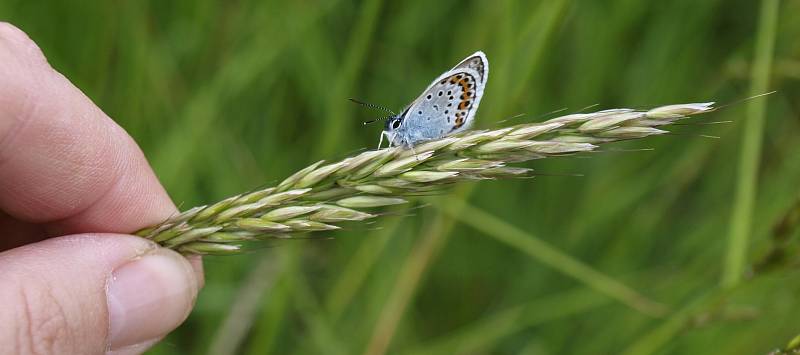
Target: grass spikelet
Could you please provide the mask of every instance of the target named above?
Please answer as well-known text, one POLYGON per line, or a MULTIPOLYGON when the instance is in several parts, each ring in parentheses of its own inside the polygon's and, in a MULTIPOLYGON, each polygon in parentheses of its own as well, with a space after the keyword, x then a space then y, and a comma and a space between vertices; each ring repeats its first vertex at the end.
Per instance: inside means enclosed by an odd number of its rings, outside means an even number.
POLYGON ((661 128, 685 117, 714 110, 713 103, 694 103, 664 106, 645 111, 626 109, 616 109, 562 116, 540 123, 527 123, 498 129, 471 131, 418 145, 414 149, 390 148, 366 152, 332 163, 317 162, 295 173, 276 186, 231 197, 211 205, 192 208, 159 225, 140 230, 137 234, 183 253, 225 255, 239 252, 242 243, 248 241, 290 237, 295 234, 339 229, 341 223, 361 221, 377 217, 369 209, 406 203, 407 197, 434 193, 460 181, 515 178, 531 176, 531 169, 508 165, 546 157, 568 155, 595 150, 599 144, 663 134, 668 131, 661 128))

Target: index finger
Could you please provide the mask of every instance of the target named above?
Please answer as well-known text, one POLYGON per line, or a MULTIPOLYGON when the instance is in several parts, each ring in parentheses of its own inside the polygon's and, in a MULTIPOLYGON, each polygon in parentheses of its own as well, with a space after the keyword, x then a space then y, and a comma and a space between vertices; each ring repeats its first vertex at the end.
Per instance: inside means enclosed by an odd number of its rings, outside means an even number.
POLYGON ((85 232, 111 232, 128 233, 163 220, 176 212, 175 207, 153 173, 140 149, 126 132, 106 115, 87 97, 60 74, 50 67, 39 49, 22 31, 7 23, 0 23, 0 93, 0 209, 17 219, 30 222, 49 224, 58 234, 85 232))

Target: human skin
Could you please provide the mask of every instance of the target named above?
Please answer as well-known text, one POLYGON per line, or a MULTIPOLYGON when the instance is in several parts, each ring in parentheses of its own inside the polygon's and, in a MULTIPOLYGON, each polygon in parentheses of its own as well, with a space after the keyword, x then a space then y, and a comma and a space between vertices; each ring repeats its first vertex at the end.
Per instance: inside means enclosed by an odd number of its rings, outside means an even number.
POLYGON ((131 137, 67 79, 50 66, 39 48, 25 33, 8 23, 0 23, 0 300, 0 354, 95 354, 99 353, 130 354, 142 353, 185 320, 203 283, 202 266, 199 258, 187 259, 150 241, 126 234, 161 221, 176 213, 176 208, 155 176, 142 152, 131 137))

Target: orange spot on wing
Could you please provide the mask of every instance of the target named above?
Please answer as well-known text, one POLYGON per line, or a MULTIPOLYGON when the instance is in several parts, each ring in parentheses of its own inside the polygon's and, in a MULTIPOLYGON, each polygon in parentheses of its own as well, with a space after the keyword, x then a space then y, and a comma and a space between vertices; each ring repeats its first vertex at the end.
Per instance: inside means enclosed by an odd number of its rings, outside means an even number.
POLYGON ((462 116, 458 116, 455 121, 455 125, 454 125, 453 129, 457 129, 464 125, 464 117, 462 116))
POLYGON ((463 77, 458 83, 461 88, 463 94, 462 99, 458 107, 462 110, 467 108, 468 102, 469 97, 470 99, 470 94, 468 84, 469 86, 469 81, 467 76, 463 77))
MULTIPOLYGON (((461 90, 461 100, 457 107, 458 109, 463 111, 468 109, 468 107, 471 102, 471 98, 472 94, 470 91, 471 80, 475 80, 471 76, 465 75, 464 77, 459 79, 455 78, 455 76, 450 78, 449 81, 452 84, 458 84, 461 90)), ((450 130, 455 130, 462 127, 465 123, 467 112, 457 112, 455 116, 456 117, 453 128, 450 130)))

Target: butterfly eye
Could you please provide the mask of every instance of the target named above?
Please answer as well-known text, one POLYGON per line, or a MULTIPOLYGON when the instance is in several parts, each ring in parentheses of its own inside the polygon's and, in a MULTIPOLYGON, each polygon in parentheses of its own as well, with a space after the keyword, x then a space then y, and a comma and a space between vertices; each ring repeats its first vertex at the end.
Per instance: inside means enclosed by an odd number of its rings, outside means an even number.
POLYGON ((400 125, 400 121, 398 120, 396 120, 392 122, 392 128, 394 129, 398 129, 400 125))

